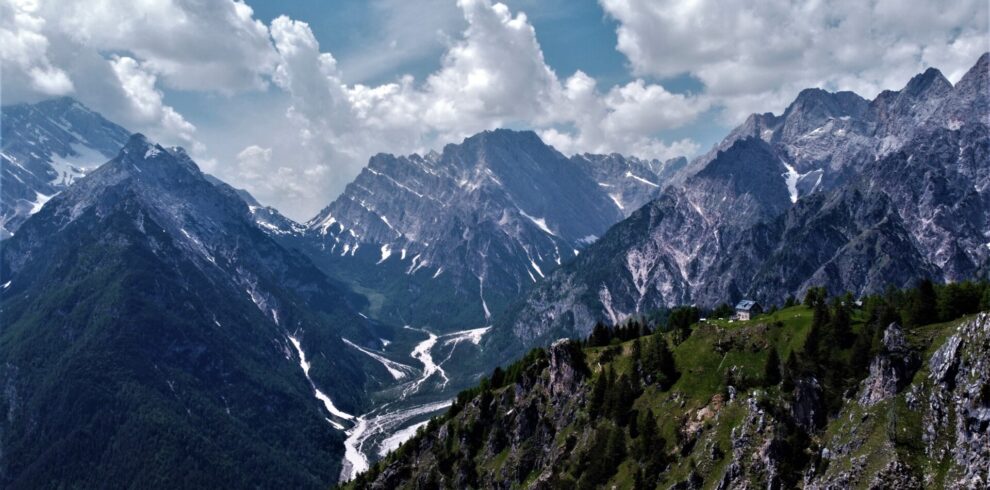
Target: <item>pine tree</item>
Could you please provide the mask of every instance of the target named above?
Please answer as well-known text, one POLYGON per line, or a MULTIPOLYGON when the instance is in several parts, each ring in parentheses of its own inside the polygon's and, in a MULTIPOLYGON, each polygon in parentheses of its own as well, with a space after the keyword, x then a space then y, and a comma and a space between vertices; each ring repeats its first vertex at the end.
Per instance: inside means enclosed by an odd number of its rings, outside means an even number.
POLYGON ((830 316, 828 307, 824 302, 816 300, 813 307, 814 309, 812 323, 806 338, 804 350, 809 360, 815 363, 819 363, 822 359, 826 358, 827 339, 825 337, 825 332, 827 327, 830 322, 830 316))
POLYGON ((606 447, 606 458, 609 462, 609 468, 617 468, 625 458, 626 454, 626 445, 625 432, 620 429, 610 429, 609 434, 608 443, 606 447))
POLYGON ((658 369, 659 367, 658 379, 658 384, 661 390, 665 391, 672 386, 679 376, 676 366, 675 358, 669 349, 665 340, 661 337, 654 340, 657 345, 658 369))
POLYGON ((608 381, 606 373, 600 373, 594 384, 589 402, 588 412, 592 419, 595 419, 599 417, 603 414, 605 401, 608 388, 608 381))
POLYGON ((764 369, 764 383, 766 387, 774 386, 780 383, 781 381, 780 359, 776 348, 771 346, 764 369))
POLYGON ((834 313, 830 321, 831 329, 831 335, 839 346, 848 347, 854 341, 851 326, 851 319, 848 307, 843 301, 834 301, 834 313))
POLYGON ((648 461, 656 456, 658 452, 662 452, 661 439, 658 434, 658 429, 655 417, 651 409, 647 409, 638 423, 639 435, 636 445, 636 459, 642 462, 648 461))
POLYGON ((948 284, 942 288, 937 300, 937 308, 939 321, 948 321, 962 316, 966 310, 964 293, 961 284, 948 284))
POLYGON ((624 427, 628 421, 628 415, 635 398, 629 379, 625 374, 621 374, 615 382, 612 390, 609 391, 606 404, 609 417, 620 427, 624 427))
POLYGON ((598 347, 608 345, 610 341, 610 333, 608 328, 600 322, 597 322, 594 327, 588 339, 588 345, 591 347, 598 347))
POLYGON ((911 326, 919 326, 937 322, 938 314, 937 295, 932 281, 926 278, 920 282, 914 292, 909 306, 907 309, 907 323, 911 326))
POLYGON ((662 335, 658 332, 646 339, 646 343, 641 362, 641 368, 643 373, 643 377, 647 383, 651 383, 656 382, 660 368, 658 347, 657 343, 662 341, 662 335))

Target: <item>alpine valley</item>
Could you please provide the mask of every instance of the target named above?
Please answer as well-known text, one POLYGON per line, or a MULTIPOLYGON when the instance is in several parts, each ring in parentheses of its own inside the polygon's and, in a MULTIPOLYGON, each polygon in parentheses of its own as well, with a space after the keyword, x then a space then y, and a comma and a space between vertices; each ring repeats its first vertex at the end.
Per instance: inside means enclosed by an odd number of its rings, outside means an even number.
POLYGON ((986 54, 954 85, 935 68, 916 75, 902 88, 867 100, 854 93, 804 89, 782 114, 753 114, 710 151, 698 157, 648 160, 614 154, 562 154, 532 132, 493 128, 426 154, 376 154, 339 196, 306 222, 297 222, 202 170, 187 152, 130 132, 69 97, 3 107, 0 149, 0 488, 379 488, 986 488, 990 483, 990 318, 990 189, 990 54, 986 54), (764 308, 732 322, 729 305, 748 299, 764 308))

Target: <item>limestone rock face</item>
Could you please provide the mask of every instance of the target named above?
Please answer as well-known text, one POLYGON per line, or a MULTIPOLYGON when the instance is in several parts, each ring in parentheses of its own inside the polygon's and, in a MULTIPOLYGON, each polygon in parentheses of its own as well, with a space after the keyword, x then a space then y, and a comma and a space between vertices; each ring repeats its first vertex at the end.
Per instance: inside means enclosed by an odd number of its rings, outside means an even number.
POLYGON ((909 377, 917 363, 917 359, 906 342, 903 331, 899 325, 892 323, 884 332, 882 342, 882 352, 870 363, 870 374, 864 382, 859 399, 859 403, 865 406, 872 406, 897 394, 909 381, 909 377))
POLYGON ((596 321, 614 323, 664 307, 693 304, 709 307, 750 297, 767 304, 781 304, 788 295, 802 296, 810 287, 825 286, 832 295, 850 291, 857 295, 882 292, 887 286, 908 287, 924 276, 937 281, 962 281, 990 271, 990 150, 988 58, 985 54, 954 87, 936 69, 917 75, 900 91, 886 91, 870 102, 849 92, 831 93, 816 89, 803 91, 782 115, 754 115, 709 153, 688 164, 655 199, 618 224, 575 259, 555 271, 526 298, 497 319, 501 333, 527 345, 558 337, 587 335, 596 321))

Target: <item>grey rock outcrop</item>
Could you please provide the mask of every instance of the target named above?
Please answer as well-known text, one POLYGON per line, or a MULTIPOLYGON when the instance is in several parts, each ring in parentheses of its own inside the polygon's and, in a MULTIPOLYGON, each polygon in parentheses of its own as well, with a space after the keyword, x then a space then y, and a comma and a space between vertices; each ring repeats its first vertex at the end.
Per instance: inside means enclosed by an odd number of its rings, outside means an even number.
POLYGON ((917 363, 916 356, 907 344, 903 331, 899 325, 892 323, 884 332, 882 342, 881 352, 872 361, 870 365, 870 374, 863 382, 859 398, 859 404, 866 406, 872 406, 895 395, 909 382, 917 363))

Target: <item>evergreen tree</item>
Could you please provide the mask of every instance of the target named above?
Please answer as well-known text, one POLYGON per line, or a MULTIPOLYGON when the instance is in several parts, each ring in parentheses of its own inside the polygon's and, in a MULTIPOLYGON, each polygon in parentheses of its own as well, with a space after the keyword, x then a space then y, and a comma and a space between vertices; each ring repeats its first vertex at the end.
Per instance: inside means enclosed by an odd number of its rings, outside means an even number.
POLYGON ((608 416, 620 427, 624 427, 628 421, 628 414, 635 400, 635 396, 630 385, 629 378, 624 374, 618 377, 608 394, 606 403, 608 416))
POLYGON ((656 350, 658 366, 657 382, 661 390, 665 391, 671 387, 676 381, 679 376, 676 366, 675 359, 672 352, 670 351, 664 338, 659 337, 653 340, 656 345, 656 350))
POLYGON ((937 308, 939 321, 948 321, 963 316, 966 310, 964 293, 962 285, 953 283, 955 284, 948 284, 942 288, 937 297, 937 308))
POLYGON ((607 391, 608 391, 608 378, 605 372, 602 372, 597 378, 594 384, 589 402, 588 412, 592 419, 595 419, 599 417, 603 414, 607 391))
POLYGON ((764 369, 764 384, 768 387, 778 385, 781 381, 781 372, 779 355, 775 347, 771 346, 764 369))
POLYGON ((784 304, 784 308, 789 308, 795 306, 796 306, 797 302, 796 299, 793 295, 789 295, 786 299, 784 304))
MULTIPOLYGON (((626 457, 626 443, 625 432, 620 429, 610 429, 608 441, 606 448, 606 458, 609 463, 609 468, 616 469, 626 457)), ((615 471, 613 469, 609 476, 615 471)))
POLYGON ((663 440, 659 435, 656 420, 652 410, 647 409, 638 423, 639 436, 635 444, 636 452, 636 459, 641 462, 647 462, 658 457, 663 453, 663 440))
POLYGON ((711 315, 714 318, 727 318, 732 316, 734 312, 733 308, 729 304, 723 303, 716 307, 713 311, 711 315))
POLYGON ((663 341, 663 337, 661 333, 657 332, 645 340, 645 347, 641 361, 641 367, 643 374, 643 378, 647 384, 656 382, 660 368, 660 356, 658 343, 663 341))
POLYGON ((919 326, 934 323, 938 320, 938 314, 937 295, 932 281, 927 278, 919 282, 918 286, 913 292, 910 303, 906 309, 907 314, 902 316, 906 317, 906 323, 910 326, 919 326))
POLYGON ((854 340, 851 325, 852 322, 848 305, 842 301, 835 301, 833 307, 833 314, 830 321, 831 330, 831 336, 834 340, 836 344, 845 347, 850 346, 854 340))
POLYGON ((611 336, 608 328, 600 322, 597 322, 594 327, 588 339, 588 343, 589 347, 598 347, 608 345, 611 339, 611 336))
POLYGON ((828 339, 825 338, 825 331, 830 321, 830 316, 828 306, 822 301, 815 300, 813 308, 814 308, 812 323, 808 334, 806 338, 804 350, 807 356, 812 363, 818 363, 824 358, 826 353, 823 348, 828 339))

